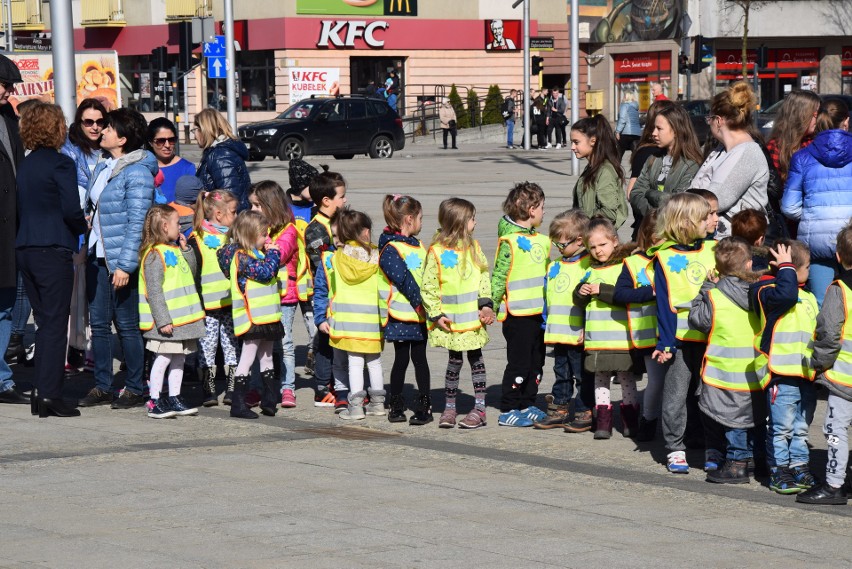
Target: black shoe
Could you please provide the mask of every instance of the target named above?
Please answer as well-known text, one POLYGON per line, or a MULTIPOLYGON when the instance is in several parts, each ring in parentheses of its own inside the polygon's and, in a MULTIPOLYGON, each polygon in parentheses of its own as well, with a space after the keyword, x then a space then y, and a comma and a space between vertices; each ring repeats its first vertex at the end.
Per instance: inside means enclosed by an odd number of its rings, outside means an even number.
POLYGON ((214 370, 206 367, 198 367, 197 371, 204 395, 203 406, 206 407, 217 406, 218 404, 214 374, 214 370))
POLYGON ((19 334, 12 334, 5 352, 5 359, 7 363, 10 363, 20 356, 25 354, 25 347, 23 343, 23 335, 19 334))
POLYGON ((261 413, 266 416, 275 416, 277 413, 277 406, 280 400, 281 394, 281 386, 280 373, 274 368, 260 372, 263 387, 260 405, 261 413))
POLYGON ((402 422, 406 422, 407 418, 404 412, 405 408, 405 402, 402 395, 391 395, 389 399, 388 421, 393 423, 402 422))
POLYGON ((635 439, 638 442, 648 442, 653 441, 656 435, 658 419, 647 420, 642 416, 640 416, 638 432, 635 439))
POLYGON ((848 496, 845 487, 835 488, 826 483, 816 486, 804 492, 797 494, 796 498, 796 502, 819 505, 846 505, 848 502, 848 496))
POLYGON ((738 461, 726 460, 721 469, 707 473, 706 481, 710 482, 724 484, 745 484, 750 482, 748 474, 746 461, 738 461))
POLYGON ((119 397, 112 402, 111 409, 128 409, 143 406, 145 403, 147 398, 143 395, 133 393, 127 389, 123 389, 119 397))
POLYGON ((110 404, 113 400, 113 394, 102 390, 96 387, 89 391, 89 393, 77 403, 81 407, 89 407, 110 404))
POLYGON ((0 403, 13 404, 25 404, 30 403, 29 398, 19 393, 15 388, 11 388, 4 391, 0 392, 0 403))
POLYGON ((431 396, 427 393, 425 394, 419 394, 415 406, 414 412, 412 416, 409 420, 409 424, 417 426, 431 423, 434 419, 432 413, 431 396))
POLYGON ((232 402, 230 412, 231 417, 250 419, 256 419, 260 416, 247 407, 245 400, 248 389, 249 376, 234 376, 234 390, 232 396, 232 402))
POLYGON ((57 399, 37 398, 38 412, 39 418, 45 418, 49 416, 64 417, 76 417, 81 415, 80 411, 64 402, 62 399, 57 399))

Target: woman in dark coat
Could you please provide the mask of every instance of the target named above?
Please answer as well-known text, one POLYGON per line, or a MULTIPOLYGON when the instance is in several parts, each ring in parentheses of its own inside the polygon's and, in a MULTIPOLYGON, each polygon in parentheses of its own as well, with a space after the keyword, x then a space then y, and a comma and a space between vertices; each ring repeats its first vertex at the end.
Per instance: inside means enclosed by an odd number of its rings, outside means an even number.
POLYGON ((245 162, 248 158, 248 151, 245 145, 233 132, 224 117, 217 111, 207 108, 196 114, 192 130, 199 147, 204 150, 196 174, 207 191, 218 189, 228 190, 238 198, 239 210, 249 209, 248 192, 251 182, 245 162))

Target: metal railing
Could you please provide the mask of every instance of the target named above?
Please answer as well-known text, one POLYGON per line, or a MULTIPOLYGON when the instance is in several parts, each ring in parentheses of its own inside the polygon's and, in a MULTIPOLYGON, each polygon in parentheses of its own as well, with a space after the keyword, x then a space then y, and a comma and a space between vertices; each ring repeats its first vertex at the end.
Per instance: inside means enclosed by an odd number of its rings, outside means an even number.
POLYGON ((126 26, 126 20, 123 8, 124 0, 82 0, 82 10, 81 25, 86 26, 126 26))
MULTIPOLYGON (((12 20, 12 25, 14 29, 44 29, 42 14, 41 0, 11 0, 12 20)), ((5 9, 0 9, 0 26, 5 27, 6 19, 5 9)))
POLYGON ((192 19, 194 17, 208 17, 212 15, 212 0, 166 0, 166 22, 179 21, 192 19))

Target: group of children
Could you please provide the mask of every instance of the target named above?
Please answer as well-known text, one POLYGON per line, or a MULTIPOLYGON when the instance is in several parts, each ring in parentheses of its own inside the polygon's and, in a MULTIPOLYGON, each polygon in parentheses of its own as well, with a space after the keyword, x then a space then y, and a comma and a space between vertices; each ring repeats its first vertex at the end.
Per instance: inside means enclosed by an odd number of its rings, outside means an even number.
MULTIPOLYGON (((799 241, 776 241, 767 271, 753 272, 753 243, 736 236, 714 241, 718 202, 706 189, 673 195, 644 217, 635 243, 621 244, 612 221, 573 209, 555 216, 546 235, 538 231, 544 217, 544 192, 536 183, 518 183, 505 199, 493 272, 474 234, 477 210, 467 199, 448 198, 439 205, 438 228, 427 249, 417 236, 422 228, 422 205, 410 195, 387 195, 382 206, 387 226, 374 246, 370 217, 346 207, 346 183, 338 173, 316 171, 302 162, 291 165, 291 188, 287 192, 270 180, 253 185, 250 196, 251 209, 237 214, 234 196, 222 191, 202 192, 197 201, 194 229, 188 241, 179 233, 178 214, 167 206, 153 206, 148 215, 141 252, 140 315, 149 350, 157 355, 151 371, 149 415, 158 418, 197 413, 179 399, 183 358, 200 342, 205 406, 218 404, 213 371, 217 349, 221 346, 229 380, 225 396, 233 417, 258 418, 250 408, 258 398, 262 414, 275 415, 277 406, 295 407, 293 329, 296 308, 302 307, 310 335, 316 406, 333 407, 345 421, 386 415, 390 422, 406 422, 403 386, 409 362, 413 362, 418 391, 409 424, 422 425, 433 421, 426 344, 448 349, 444 406, 438 426, 474 429, 486 426, 486 373, 482 350, 489 340, 487 326, 500 319, 508 353, 500 397, 498 425, 594 433, 594 439, 610 439, 616 421, 609 387, 614 379, 621 386, 620 419, 624 436, 650 442, 661 424, 671 473, 688 473, 685 449, 704 447, 708 482, 741 483, 768 466, 771 489, 810 503, 847 503, 843 484, 848 452, 846 429, 852 417, 852 335, 844 326, 852 287, 852 227, 838 235, 838 259, 844 270, 829 290, 821 313, 813 295, 802 288, 808 276, 809 252, 799 241), (817 485, 808 468, 807 432, 815 406, 814 379, 830 389, 825 429, 830 452, 826 484, 817 485), (456 404, 465 353, 471 367, 475 406, 460 418, 456 404), (555 381, 544 412, 536 406, 547 344, 553 347, 555 381), (389 397, 384 384, 381 356, 386 339, 395 345, 389 397), (249 390, 254 360, 259 361, 260 397, 249 390), (647 372, 648 384, 640 399, 636 382, 647 372), (169 398, 160 396, 168 367, 169 398), (306 203, 315 205, 309 222, 306 203), (551 245, 560 253, 552 261, 551 245)), ((731 225, 752 228, 747 209, 731 225)))

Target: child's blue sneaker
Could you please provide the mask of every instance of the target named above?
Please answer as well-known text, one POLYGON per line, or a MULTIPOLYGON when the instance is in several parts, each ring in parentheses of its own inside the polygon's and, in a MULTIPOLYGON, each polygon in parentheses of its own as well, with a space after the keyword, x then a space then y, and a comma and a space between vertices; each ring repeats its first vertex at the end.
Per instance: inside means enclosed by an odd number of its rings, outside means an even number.
POLYGON ((689 466, 686 460, 684 451, 676 451, 669 453, 667 460, 667 470, 672 473, 687 474, 689 471, 689 466))
POLYGON ((719 451, 715 449, 705 449, 705 459, 704 472, 710 472, 719 470, 725 461, 724 455, 719 451))
POLYGON ((180 396, 170 396, 168 399, 168 405, 171 410, 175 412, 176 415, 181 416, 189 416, 198 414, 198 408, 193 408, 187 407, 183 402, 180 396))
POLYGON ((147 406, 147 415, 152 418, 159 419, 175 417, 177 415, 176 411, 172 410, 168 404, 166 398, 155 399, 150 400, 147 406))
POLYGON ((789 472, 793 478, 797 487, 801 489, 809 489, 817 485, 817 483, 813 475, 810 473, 808 465, 798 465, 790 467, 789 472))
POLYGON ((530 427, 533 425, 533 421, 525 416, 520 410, 512 410, 499 415, 498 420, 498 425, 516 427, 530 427))
POLYGON ((535 406, 531 406, 527 408, 520 411, 520 414, 530 420, 534 423, 542 421, 548 417, 546 413, 535 406))
POLYGON ((801 492, 803 489, 797 486, 794 478, 790 471, 783 467, 773 467, 770 469, 769 484, 769 488, 779 494, 793 494, 801 492))

